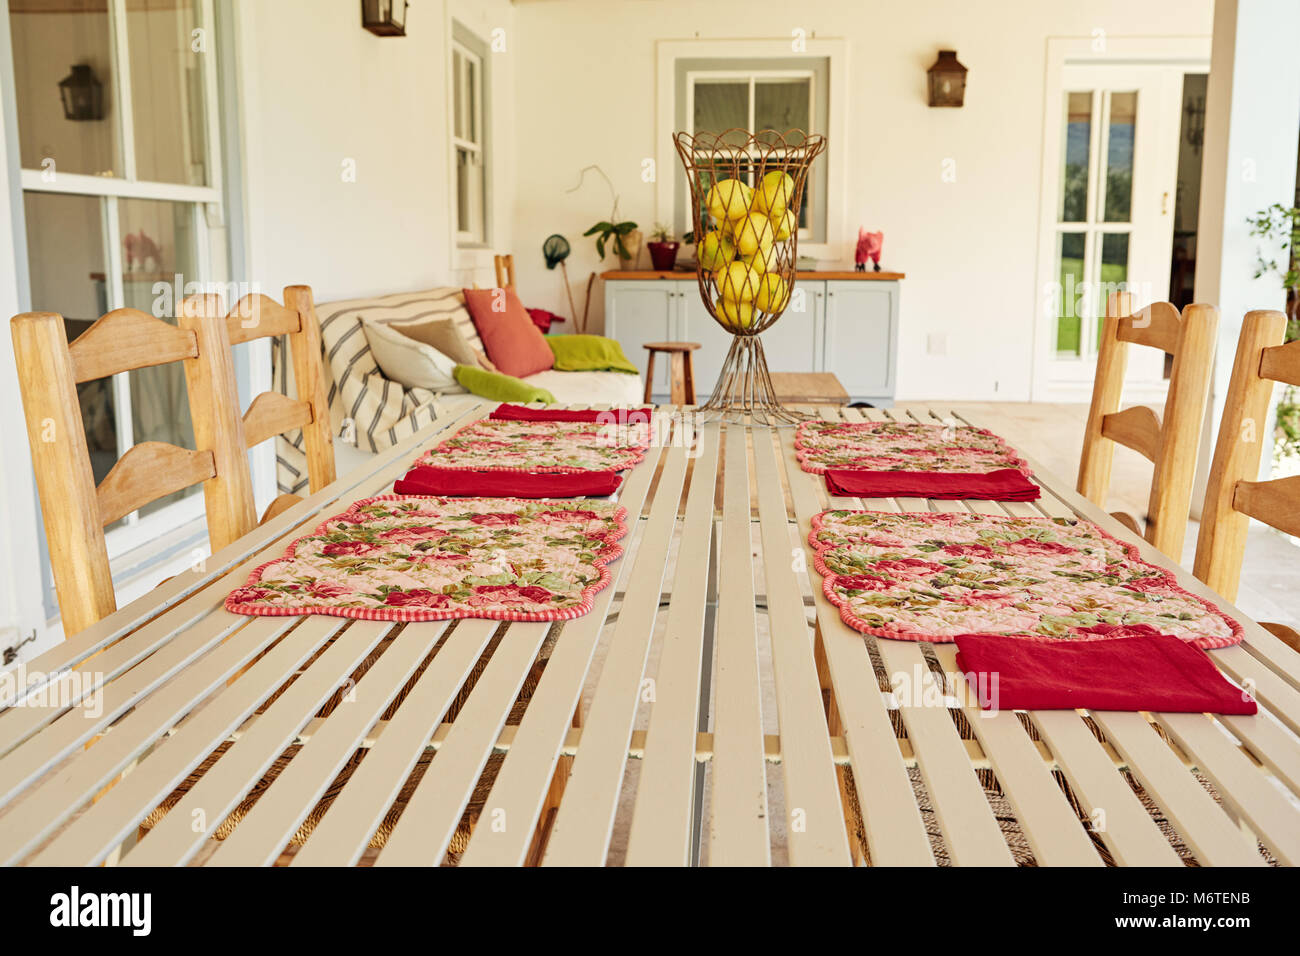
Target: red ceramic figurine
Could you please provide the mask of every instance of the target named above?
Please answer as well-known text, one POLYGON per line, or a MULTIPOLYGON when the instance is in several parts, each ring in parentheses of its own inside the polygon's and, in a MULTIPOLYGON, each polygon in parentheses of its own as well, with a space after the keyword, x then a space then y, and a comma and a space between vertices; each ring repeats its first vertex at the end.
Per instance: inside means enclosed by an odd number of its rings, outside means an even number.
POLYGON ((878 272, 881 270, 880 261, 883 243, 883 232, 875 232, 869 233, 860 227, 855 254, 856 271, 866 271, 865 267, 869 258, 874 263, 873 270, 878 272))

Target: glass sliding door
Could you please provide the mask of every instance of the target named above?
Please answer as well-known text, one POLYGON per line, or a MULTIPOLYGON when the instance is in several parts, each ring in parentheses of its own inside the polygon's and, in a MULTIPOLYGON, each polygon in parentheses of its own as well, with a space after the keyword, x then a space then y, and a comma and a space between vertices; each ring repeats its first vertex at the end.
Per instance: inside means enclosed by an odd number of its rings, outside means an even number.
MULTIPOLYGON (((217 130, 216 36, 211 0, 71 2, 67 0, 10 0, 9 15, 14 45, 15 87, 32 309, 62 313, 71 340, 107 311, 129 306, 174 324, 178 288, 227 280, 212 264, 227 261, 217 130)), ((174 364, 81 384, 79 395, 95 479, 100 482, 128 447, 148 440, 195 447, 183 369, 174 364)), ((109 527, 109 551, 113 557, 203 515, 199 486, 149 505, 109 527)))

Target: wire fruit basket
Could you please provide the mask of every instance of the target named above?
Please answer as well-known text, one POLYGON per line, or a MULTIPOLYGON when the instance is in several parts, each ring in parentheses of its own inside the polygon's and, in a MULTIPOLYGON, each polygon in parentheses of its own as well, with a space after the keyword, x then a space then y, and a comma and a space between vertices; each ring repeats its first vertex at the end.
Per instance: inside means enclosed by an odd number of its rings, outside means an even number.
POLYGON ((691 193, 693 223, 697 254, 697 284, 706 311, 734 337, 709 401, 698 409, 703 413, 716 413, 725 418, 748 416, 762 424, 793 424, 809 417, 780 405, 771 381, 760 335, 780 318, 794 299, 799 221, 810 165, 825 148, 826 138, 798 130, 778 131, 733 129, 718 133, 674 133, 673 141, 684 167, 691 193))

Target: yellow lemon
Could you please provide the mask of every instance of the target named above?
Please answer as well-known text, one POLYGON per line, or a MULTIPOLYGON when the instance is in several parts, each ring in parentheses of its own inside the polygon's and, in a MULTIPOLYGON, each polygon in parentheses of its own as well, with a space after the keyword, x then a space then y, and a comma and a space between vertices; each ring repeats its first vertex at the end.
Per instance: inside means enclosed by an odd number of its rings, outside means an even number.
POLYGON ((750 302, 757 292, 760 275, 744 262, 736 261, 715 273, 715 279, 721 298, 733 302, 750 302))
POLYGON ((750 256, 742 256, 740 259, 760 274, 775 271, 778 267, 778 255, 777 250, 774 245, 765 251, 761 250, 750 256))
POLYGON ((787 240, 798 228, 797 218, 792 210, 785 210, 780 217, 773 216, 772 221, 775 228, 775 240, 779 242, 787 240))
POLYGON ((785 212, 794 194, 794 181, 790 175, 781 170, 767 172, 754 192, 753 209, 776 219, 785 212))
POLYGON ((789 298, 786 281, 779 275, 774 273, 768 273, 760 277, 754 300, 754 305, 759 311, 769 313, 780 313, 789 298))
POLYGON ((697 257, 700 264, 706 271, 717 271, 731 262, 734 257, 735 249, 731 238, 716 230, 707 233, 697 247, 697 257))
POLYGON ((754 313, 754 305, 749 302, 734 302, 719 298, 715 303, 718 313, 731 328, 736 329, 749 327, 753 323, 754 313))
POLYGON ((733 237, 738 253, 744 257, 752 257, 760 251, 765 252, 771 248, 775 240, 775 234, 772 222, 762 212, 754 212, 737 221, 733 229, 733 237))
POLYGON ((753 190, 747 184, 735 179, 725 179, 717 182, 710 188, 707 198, 708 209, 714 220, 720 223, 735 220, 745 216, 751 202, 753 190))

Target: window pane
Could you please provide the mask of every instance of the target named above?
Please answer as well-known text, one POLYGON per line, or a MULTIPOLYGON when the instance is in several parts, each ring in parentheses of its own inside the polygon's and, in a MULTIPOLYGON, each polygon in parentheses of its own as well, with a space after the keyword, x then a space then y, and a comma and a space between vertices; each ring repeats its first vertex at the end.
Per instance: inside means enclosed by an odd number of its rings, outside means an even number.
POLYGON ((770 129, 782 132, 791 129, 809 131, 811 123, 810 114, 810 79, 755 81, 755 125, 757 129, 770 129))
POLYGON ((1059 222, 1080 222, 1086 219, 1091 128, 1092 93, 1088 92, 1072 92, 1066 94, 1066 113, 1064 133, 1064 164, 1062 178, 1062 191, 1059 222))
MULTIPOLYGON (((123 237, 122 257, 124 305, 150 313, 175 325, 174 315, 166 314, 169 310, 156 306, 155 282, 172 283, 178 274, 184 282, 202 281, 197 262, 193 205, 161 201, 119 199, 119 222, 123 237)), ((130 388, 133 444, 155 440, 194 449, 195 445, 183 367, 178 363, 127 372, 130 388)), ((194 486, 142 507, 140 514, 149 514, 185 496, 199 492, 202 486, 194 486)))
POLYGON ((1058 267, 1057 272, 1060 284, 1060 303, 1057 322, 1057 338, 1056 349, 1058 353, 1080 354, 1081 348, 1081 322, 1080 307, 1083 302, 1084 278, 1085 233, 1062 233, 1058 240, 1058 267))
POLYGON ((798 80, 756 81, 754 95, 754 124, 757 131, 772 130, 778 133, 784 133, 792 129, 802 130, 806 132, 810 130, 810 81, 806 79, 798 80))
POLYGON ((696 82, 694 86, 694 101, 693 130, 697 132, 720 133, 730 129, 747 129, 749 121, 749 86, 747 82, 729 82, 696 82))
POLYGON ((207 135, 203 77, 204 57, 214 54, 214 38, 209 35, 201 38, 207 52, 195 52, 193 30, 211 25, 201 24, 194 0, 151 0, 128 4, 127 25, 137 177, 142 180, 207 186, 207 135))
MULTIPOLYGON (((1127 276, 1129 241, 1129 233, 1106 233, 1101 235, 1100 287, 1095 300, 1099 303, 1106 303, 1110 293, 1127 288, 1127 276)), ((1101 323, 1098 323, 1098 346, 1100 343, 1101 323)))
POLYGON ((453 135, 458 138, 465 139, 464 94, 464 56, 458 51, 453 51, 453 135))
MULTIPOLYGON (((98 198, 27 192, 24 198, 32 308, 37 311, 52 311, 63 315, 69 342, 82 333, 107 309, 101 202, 98 198)), ((118 433, 112 380, 104 379, 79 384, 77 390, 95 482, 102 481, 118 458, 118 433)))
POLYGON ((113 71, 108 14, 105 5, 78 5, 69 11, 67 3, 53 0, 16 0, 9 4, 14 66, 15 96, 22 167, 94 175, 122 175, 116 131, 117 126, 112 93, 113 71), (66 118, 64 103, 65 89, 70 99, 75 93, 76 119, 66 118), (73 66, 88 66, 90 71, 80 70, 74 75, 73 66), (69 80, 69 87, 59 87, 63 80, 69 80))
POLYGON ((1126 222, 1130 220, 1134 143, 1137 97, 1137 92, 1117 92, 1110 95, 1110 113, 1108 127, 1107 165, 1104 222, 1126 222))
POLYGON ((465 119, 467 128, 466 138, 475 143, 479 143, 478 114, 479 85, 480 81, 479 70, 479 64, 471 58, 466 58, 466 65, 467 78, 466 83, 467 102, 465 119))

